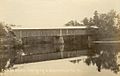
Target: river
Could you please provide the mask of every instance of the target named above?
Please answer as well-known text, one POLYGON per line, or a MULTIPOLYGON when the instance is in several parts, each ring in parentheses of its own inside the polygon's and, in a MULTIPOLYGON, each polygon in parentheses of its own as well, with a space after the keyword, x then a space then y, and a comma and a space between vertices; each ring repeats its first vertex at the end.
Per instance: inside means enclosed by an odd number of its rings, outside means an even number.
MULTIPOLYGON (((22 52, 25 54, 24 57, 24 58, 28 59, 28 60, 30 63, 25 62, 24 64, 16 64, 12 67, 9 69, 5 70, 5 71, 0 73, 1 76, 28 76, 57 76, 55 75, 62 76, 89 76, 107 76, 105 75, 112 76, 118 76, 120 75, 119 70, 120 72, 119 66, 120 68, 120 55, 119 44, 98 44, 94 45, 94 47, 89 49, 81 48, 79 48, 76 46, 62 45, 41 44, 40 44, 38 45, 36 45, 33 47, 29 45, 24 46, 24 48, 22 52), (38 59, 34 61, 29 61, 33 59, 29 59, 35 57, 33 58, 39 57, 43 57, 41 61, 41 59, 38 59), (27 56, 28 58, 25 57, 27 56)), ((23 62, 25 61, 24 59, 23 62)))

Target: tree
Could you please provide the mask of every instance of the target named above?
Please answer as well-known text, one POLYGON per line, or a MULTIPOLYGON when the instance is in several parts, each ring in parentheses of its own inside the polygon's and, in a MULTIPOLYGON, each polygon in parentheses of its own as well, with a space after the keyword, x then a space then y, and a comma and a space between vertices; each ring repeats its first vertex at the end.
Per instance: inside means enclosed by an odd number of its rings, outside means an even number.
POLYGON ((104 37, 108 38, 112 37, 110 38, 114 37, 118 37, 118 31, 119 33, 118 29, 119 30, 120 23, 119 23, 114 20, 118 20, 120 19, 116 16, 119 15, 115 12, 117 11, 112 10, 106 14, 100 14, 99 18, 98 22, 99 20, 99 24, 97 26, 99 27, 99 31, 98 31, 101 36, 101 37, 106 38, 104 37))
POLYGON ((101 13, 101 14, 96 11, 95 10, 93 18, 88 19, 86 16, 83 20, 83 25, 88 26, 97 26, 98 27, 98 31, 96 31, 96 33, 98 37, 96 37, 100 39, 109 38, 118 38, 120 34, 120 15, 115 12, 117 11, 111 10, 110 12, 106 13, 101 13))
POLYGON ((99 24, 99 19, 98 12, 96 10, 94 13, 93 19, 94 25, 98 26, 99 24))
POLYGON ((69 22, 64 25, 66 26, 79 26, 83 25, 79 23, 79 22, 71 20, 70 22, 69 20, 69 22))
POLYGON ((83 24, 86 26, 90 25, 89 24, 89 21, 87 17, 86 16, 83 20, 83 24))
POLYGON ((4 71, 6 68, 10 68, 12 66, 14 66, 12 65, 16 62, 15 61, 17 54, 18 51, 19 53, 18 49, 19 51, 20 47, 18 48, 19 45, 21 45, 20 41, 19 43, 18 40, 10 28, 9 26, 9 30, 7 26, 6 28, 6 25, 2 23, 0 23, 0 72, 4 71), (10 64, 8 65, 6 65, 9 60, 10 64))

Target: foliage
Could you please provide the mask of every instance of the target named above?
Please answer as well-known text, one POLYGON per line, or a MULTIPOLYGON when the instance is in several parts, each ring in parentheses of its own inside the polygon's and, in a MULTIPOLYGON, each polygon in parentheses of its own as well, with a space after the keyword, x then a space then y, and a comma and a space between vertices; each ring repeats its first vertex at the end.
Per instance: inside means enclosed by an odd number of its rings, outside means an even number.
POLYGON ((19 48, 17 47, 21 45, 21 42, 19 42, 14 33, 15 32, 12 32, 11 28, 2 23, 0 23, 0 72, 1 72, 8 68, 12 67, 15 61, 17 54, 18 51, 19 53, 20 47, 19 48), (6 63, 10 62, 9 63, 9 64, 6 63))
POLYGON ((95 11, 93 17, 89 18, 86 17, 82 20, 82 24, 76 21, 71 20, 71 21, 64 25, 69 26, 88 26, 90 29, 90 26, 97 26, 98 28, 99 29, 95 32, 96 34, 97 39, 108 39, 106 38, 111 39, 120 39, 120 17, 119 13, 118 15, 116 11, 112 10, 110 12, 106 13, 97 13, 99 12, 95 11))
POLYGON ((83 25, 79 23, 79 22, 71 20, 70 22, 69 20, 69 22, 64 25, 66 26, 79 26, 83 25))
POLYGON ((94 15, 92 19, 90 19, 88 24, 91 25, 97 26, 99 28, 97 32, 95 33, 98 34, 98 38, 102 39, 107 38, 115 38, 119 37, 120 29, 119 31, 120 27, 120 19, 119 14, 115 13, 117 12, 113 10, 109 11, 111 12, 100 14, 96 11, 95 10, 94 15))

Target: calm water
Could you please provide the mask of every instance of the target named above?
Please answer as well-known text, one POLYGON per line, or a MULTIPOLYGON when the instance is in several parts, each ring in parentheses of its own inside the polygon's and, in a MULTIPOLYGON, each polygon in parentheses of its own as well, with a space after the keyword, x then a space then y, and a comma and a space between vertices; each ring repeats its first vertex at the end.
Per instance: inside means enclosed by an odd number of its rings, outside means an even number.
POLYGON ((40 44, 38 45, 25 45, 23 49, 21 50, 21 54, 24 53, 24 56, 18 56, 17 59, 14 59, 12 55, 11 57, 11 54, 7 52, 5 53, 0 53, 1 59, 0 63, 1 69, 0 67, 2 74, 1 72, 1 75, 6 76, 22 76, 20 75, 27 76, 25 75, 34 76, 48 76, 52 75, 55 76, 59 74, 59 76, 67 76, 65 75, 74 76, 72 75, 78 76, 82 75, 83 76, 105 76, 107 75, 112 76, 118 76, 120 75, 119 70, 120 72, 119 66, 120 68, 120 53, 119 44, 96 44, 92 46, 94 47, 89 49, 78 47, 78 45, 69 45, 65 44, 59 45, 44 44, 40 44), (6 63, 8 63, 9 59, 13 60, 10 62, 13 63, 10 69, 3 72, 3 69, 6 69, 6 63), (30 62, 36 62, 34 63, 28 63, 30 62), (17 63, 17 64, 14 64, 14 62, 17 63), (19 62, 21 64, 18 64, 19 62), (63 59, 66 58, 68 59, 63 59), (48 61, 51 60, 53 61, 48 61), (58 60, 59 59, 61 60, 58 60), (44 62, 41 62, 42 61, 44 62), (26 64, 23 64, 24 63, 26 64))

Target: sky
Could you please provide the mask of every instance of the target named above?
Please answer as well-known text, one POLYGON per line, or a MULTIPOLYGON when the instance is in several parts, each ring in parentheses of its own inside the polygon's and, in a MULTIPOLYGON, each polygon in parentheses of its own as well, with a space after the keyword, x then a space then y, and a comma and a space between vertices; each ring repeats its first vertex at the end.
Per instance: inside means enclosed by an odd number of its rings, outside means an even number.
POLYGON ((0 22, 4 22, 10 24, 22 25, 24 27, 57 27, 62 26, 71 20, 78 20, 76 21, 81 22, 84 17, 92 17, 95 10, 96 10, 100 13, 107 13, 109 11, 113 9, 117 11, 118 12, 120 12, 120 0, 0 0, 0 22))

